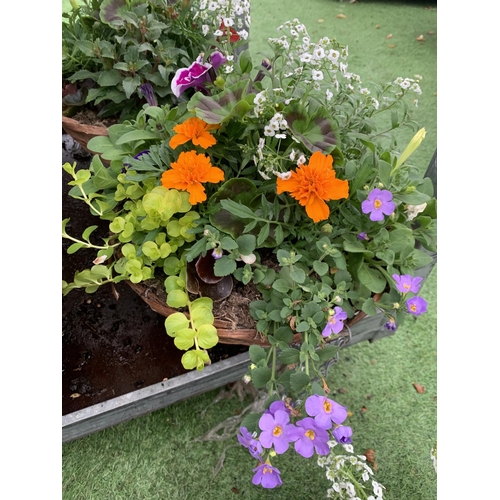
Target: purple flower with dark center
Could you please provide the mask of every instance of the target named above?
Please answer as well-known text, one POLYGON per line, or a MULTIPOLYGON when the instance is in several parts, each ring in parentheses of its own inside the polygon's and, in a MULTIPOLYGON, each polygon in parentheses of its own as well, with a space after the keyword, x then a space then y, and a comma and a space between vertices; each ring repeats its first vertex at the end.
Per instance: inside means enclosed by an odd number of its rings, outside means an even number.
POLYGON ((347 426, 337 426, 332 432, 332 434, 336 441, 341 444, 348 444, 352 443, 352 441, 351 437, 353 433, 351 427, 347 426))
POLYGON ((295 441, 295 445, 294 445, 296 452, 306 458, 310 458, 313 454, 315 450, 318 455, 328 455, 330 450, 328 445, 329 435, 327 431, 317 425, 314 419, 310 417, 305 418, 296 422, 296 427, 290 430, 289 437, 291 441, 295 441))
POLYGON ((393 317, 390 317, 388 322, 386 322, 383 327, 389 330, 396 331, 397 327, 395 321, 393 317))
POLYGON ((193 87, 204 88, 204 83, 210 80, 209 72, 212 68, 216 71, 226 60, 222 53, 216 51, 210 55, 210 63, 203 63, 203 59, 201 55, 193 62, 189 68, 180 68, 177 70, 171 83, 171 89, 176 97, 180 97, 181 93, 187 89, 193 87))
POLYGON ((247 448, 252 456, 257 459, 262 460, 261 454, 263 450, 262 446, 258 440, 254 439, 251 433, 244 427, 240 427, 240 434, 237 435, 238 441, 246 448, 247 448))
POLYGON ((413 277, 409 274, 401 275, 393 274, 392 276, 396 283, 397 290, 404 294, 409 292, 418 293, 421 283, 423 279, 422 277, 413 277))
POLYGON ((393 196, 391 192, 387 190, 381 190, 378 188, 374 188, 369 194, 367 199, 363 201, 361 207, 364 214, 370 213, 370 219, 373 221, 381 221, 384 219, 384 215, 391 215, 395 209, 395 204, 392 200, 393 196))
POLYGON ((305 403, 305 408, 309 416, 314 417, 317 426, 327 430, 332 427, 332 422, 336 424, 342 424, 347 417, 347 409, 336 402, 324 396, 318 395, 310 395, 305 403))
POLYGON ((347 313, 343 311, 340 307, 336 306, 334 309, 334 313, 328 318, 327 323, 325 327, 322 332, 322 337, 328 337, 333 334, 337 334, 341 332, 344 327, 343 321, 347 319, 347 313))
POLYGON ((158 105, 153 89, 152 85, 148 82, 144 83, 139 88, 150 106, 156 106, 158 105))
POLYGON ((407 309, 409 313, 417 316, 426 312, 427 312, 427 301, 421 297, 415 296, 406 302, 407 309))
POLYGON ((280 475, 280 471, 276 468, 267 463, 260 463, 257 467, 252 470, 256 473, 255 474, 252 479, 252 483, 255 485, 261 484, 265 488, 271 489, 283 484, 280 475))
POLYGON ((274 448, 277 454, 285 453, 288 449, 289 445, 288 433, 294 426, 288 422, 290 422, 290 416, 286 411, 278 410, 273 415, 269 413, 264 413, 260 418, 259 423, 259 427, 262 431, 259 438, 261 445, 265 448, 271 448, 274 444, 274 448))
POLYGON ((290 414, 290 412, 286 407, 284 402, 280 400, 278 401, 274 401, 266 411, 265 409, 265 414, 270 414, 274 416, 275 412, 278 410, 284 411, 290 414))

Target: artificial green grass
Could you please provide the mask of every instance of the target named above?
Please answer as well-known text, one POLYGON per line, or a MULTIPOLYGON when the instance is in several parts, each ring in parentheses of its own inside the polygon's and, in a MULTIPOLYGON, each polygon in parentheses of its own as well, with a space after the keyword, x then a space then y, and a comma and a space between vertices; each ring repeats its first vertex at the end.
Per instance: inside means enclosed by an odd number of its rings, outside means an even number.
MULTIPOLYGON (((324 498, 329 483, 314 458, 307 460, 293 453, 276 458, 276 466, 282 471, 283 487, 269 491, 251 485, 253 461, 236 440, 194 442, 224 419, 235 415, 252 401, 223 400, 209 407, 220 391, 216 390, 76 441, 63 445, 62 493, 65 500, 116 500, 195 499, 203 500, 287 498, 314 499, 324 498), (217 475, 212 476, 224 451, 226 460, 217 475)), ((354 432, 354 449, 358 454, 373 448, 378 468, 375 478, 387 488, 383 498, 390 500, 435 500, 437 480, 429 454, 436 441, 436 364, 437 267, 422 288, 421 295, 429 302, 429 312, 417 318, 411 318, 391 337, 372 343, 359 344, 342 351, 339 363, 332 367, 334 398, 353 412, 348 421, 354 432), (412 383, 425 386, 425 393, 418 394, 412 383)), ((313 41, 323 36, 336 37, 339 42, 349 46, 349 70, 360 75, 364 84, 389 81, 398 76, 409 77, 420 75, 422 92, 413 117, 427 130, 427 136, 411 160, 423 173, 437 145, 436 107, 437 9, 434 3, 361 0, 353 4, 331 0, 252 0, 251 50, 255 63, 261 56, 257 53, 265 50, 267 36, 276 36, 276 27, 283 22, 296 17, 306 25, 313 41), (424 34, 424 43, 414 40, 424 34)), ((412 131, 403 131, 401 144, 411 137, 412 131)))

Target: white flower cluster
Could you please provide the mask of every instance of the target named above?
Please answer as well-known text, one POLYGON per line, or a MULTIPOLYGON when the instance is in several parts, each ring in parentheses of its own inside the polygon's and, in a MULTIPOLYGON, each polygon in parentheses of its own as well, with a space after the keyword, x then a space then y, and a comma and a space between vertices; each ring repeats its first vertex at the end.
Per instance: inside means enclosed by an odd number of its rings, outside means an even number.
POLYGON ((422 93, 421 89, 419 85, 414 79, 398 77, 393 83, 400 86, 403 90, 411 90, 420 95, 422 93))
MULTIPOLYGON (((356 92, 355 87, 352 83, 356 83, 360 94, 366 96, 370 94, 369 90, 361 87, 361 80, 359 75, 347 71, 347 64, 348 48, 338 44, 336 40, 324 37, 315 43, 312 42, 305 25, 295 19, 292 21, 288 21, 278 27, 278 31, 285 31, 289 33, 277 38, 269 38, 268 41, 275 50, 282 51, 286 66, 284 77, 292 79, 288 87, 294 89, 299 81, 310 85, 315 90, 324 92, 327 101, 331 101, 334 93, 339 91, 339 79, 345 79, 346 83, 345 90, 349 92, 356 92)), ((371 98, 368 102, 378 107, 378 102, 371 98)))
POLYGON ((351 444, 341 445, 345 451, 353 455, 337 455, 333 452, 333 448, 338 444, 334 441, 328 441, 332 452, 327 456, 320 456, 317 461, 318 465, 326 468, 326 476, 332 483, 332 487, 327 490, 327 498, 349 499, 356 500, 366 499, 369 500, 382 500, 384 487, 372 478, 373 474, 373 470, 366 463, 366 457, 362 455, 355 455, 351 444), (373 495, 367 493, 371 490, 373 491, 373 495), (368 485, 370 489, 367 490, 368 485))
MULTIPOLYGON (((191 4, 191 8, 194 13, 194 19, 200 18, 202 24, 202 32, 205 37, 211 34, 217 37, 223 37, 225 31, 228 29, 234 30, 241 40, 247 40, 249 35, 249 29, 251 21, 250 14, 250 0, 193 0, 191 4)), ((228 47, 225 56, 229 63, 224 66, 223 70, 227 75, 233 71, 231 47, 228 47)))
POLYGON ((287 121, 286 121, 281 113, 275 113, 271 120, 270 120, 269 124, 264 127, 264 135, 270 137, 275 137, 279 139, 286 139, 286 134, 279 131, 285 131, 288 127, 287 121))

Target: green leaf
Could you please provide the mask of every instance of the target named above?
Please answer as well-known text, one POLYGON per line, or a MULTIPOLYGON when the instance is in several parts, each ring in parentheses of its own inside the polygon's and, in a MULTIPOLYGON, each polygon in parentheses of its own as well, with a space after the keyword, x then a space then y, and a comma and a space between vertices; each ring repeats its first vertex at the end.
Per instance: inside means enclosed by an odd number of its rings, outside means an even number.
POLYGON ((122 135, 116 142, 117 146, 118 145, 124 144, 129 142, 133 142, 141 140, 145 140, 160 139, 160 137, 158 133, 147 130, 135 130, 122 135))
POLYGON ((199 330, 201 326, 206 325, 213 325, 214 321, 214 317, 211 309, 207 307, 201 306, 191 311, 191 319, 192 323, 197 330, 199 330))
POLYGON ((131 96, 135 91, 140 84, 141 80, 139 75, 135 75, 132 79, 132 77, 126 77, 123 81, 122 85, 126 95, 127 99, 130 99, 131 96))
POLYGON ((278 360, 282 363, 288 365, 296 363, 299 361, 299 357, 300 351, 296 349, 292 348, 288 348, 281 351, 278 356, 278 360))
POLYGON ((273 288, 279 292, 286 294, 291 289, 285 280, 280 278, 281 279, 276 280, 272 285, 272 289, 273 288))
POLYGON ((236 262, 232 259, 226 255, 225 255, 215 261, 214 272, 215 276, 228 276, 236 270, 236 262))
POLYGON ((369 315, 369 316, 374 315, 377 313, 377 309, 376 309, 374 300, 373 298, 369 298, 364 301, 362 307, 362 311, 369 315))
POLYGON ((298 284, 304 283, 306 277, 305 272, 301 269, 296 267, 292 267, 294 268, 290 271, 290 276, 295 282, 300 283, 298 284))
POLYGON ((256 364, 260 361, 266 359, 266 352, 264 348, 258 345, 251 345, 249 348, 249 355, 252 362, 256 364))
POLYGON ((314 261, 313 264, 313 268, 316 273, 320 276, 323 276, 327 274, 329 270, 329 266, 326 262, 314 261))
POLYGON ((257 432, 259 431, 259 428, 258 423, 262 414, 252 413, 246 416, 243 420, 240 425, 241 427, 245 427, 250 433, 257 432))
POLYGON ((188 295, 182 290, 173 290, 168 293, 166 303, 171 307, 178 309, 184 307, 188 304, 188 295))
POLYGON ((298 392, 302 391, 309 384, 310 380, 310 378, 306 373, 302 372, 296 372, 298 373, 293 373, 290 377, 290 384, 293 391, 298 392))
POLYGON ((165 325, 166 331, 169 336, 174 337, 178 331, 189 327, 189 320, 184 314, 180 312, 176 312, 168 316, 165 320, 165 325))
POLYGON ((208 349, 213 347, 217 344, 219 340, 216 329, 213 325, 207 324, 203 324, 198 329, 198 343, 201 348, 208 349))
POLYGON ((249 255, 255 250, 256 246, 256 237, 251 234, 246 234, 239 236, 236 240, 240 254, 245 255, 249 255))
POLYGON ((383 292, 386 286, 386 280, 381 272, 370 267, 364 262, 360 267, 358 271, 358 276, 360 283, 367 287, 371 292, 375 293, 379 293, 383 292))
POLYGON ((262 367, 257 367, 250 371, 253 384, 256 388, 263 388, 272 377, 272 370, 267 366, 262 367))
POLYGON ((194 337, 196 336, 196 332, 189 328, 184 328, 186 329, 179 330, 176 334, 174 339, 174 343, 177 348, 181 350, 187 350, 191 348, 194 344, 194 337))

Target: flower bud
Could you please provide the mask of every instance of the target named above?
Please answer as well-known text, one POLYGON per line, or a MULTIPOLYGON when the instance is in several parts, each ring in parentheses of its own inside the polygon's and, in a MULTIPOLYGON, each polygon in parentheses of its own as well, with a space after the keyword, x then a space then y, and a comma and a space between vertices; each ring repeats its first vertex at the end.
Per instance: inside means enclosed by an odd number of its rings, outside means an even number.
POLYGON ((333 231, 333 227, 332 225, 327 223, 328 224, 324 224, 321 228, 321 232, 325 234, 331 234, 333 231))
POLYGON ((400 304, 396 302, 397 303, 393 303, 393 308, 397 310, 398 308, 399 310, 400 304))
POLYGON ((252 253, 248 255, 240 255, 241 260, 247 264, 253 264, 256 260, 256 256, 252 253))
POLYGON ((219 75, 214 81, 214 85, 222 90, 224 89, 225 85, 225 81, 223 77, 219 75))
POLYGON ((378 188, 382 189, 384 186, 385 185, 381 182, 378 182, 377 185, 378 188))

